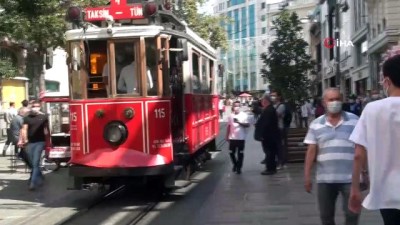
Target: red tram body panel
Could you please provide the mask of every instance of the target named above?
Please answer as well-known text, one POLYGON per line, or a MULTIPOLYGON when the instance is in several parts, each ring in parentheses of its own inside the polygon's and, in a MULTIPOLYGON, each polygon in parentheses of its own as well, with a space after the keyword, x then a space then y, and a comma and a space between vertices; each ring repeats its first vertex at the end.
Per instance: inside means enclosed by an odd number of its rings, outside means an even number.
POLYGON ((186 134, 189 138, 188 143, 191 154, 195 152, 213 139, 217 137, 219 130, 219 123, 218 110, 216 106, 218 105, 218 96, 208 95, 186 94, 185 97, 186 110, 187 110, 186 134))
POLYGON ((113 167, 145 167, 163 165, 172 163, 173 159, 172 150, 172 143, 170 131, 170 100, 164 100, 136 99, 138 98, 117 101, 89 102, 91 101, 79 102, 74 102, 70 104, 71 119, 71 140, 72 156, 71 163, 81 165, 104 168, 113 167), (103 130, 107 123, 115 121, 116 119, 125 123, 128 129, 128 137, 126 141, 118 147, 114 147, 104 140, 103 135, 103 130), (133 109, 134 115, 132 119, 127 119, 124 115, 124 110, 128 108, 133 109), (103 112, 103 116, 98 115, 103 112), (158 117, 163 116, 162 120, 158 117))

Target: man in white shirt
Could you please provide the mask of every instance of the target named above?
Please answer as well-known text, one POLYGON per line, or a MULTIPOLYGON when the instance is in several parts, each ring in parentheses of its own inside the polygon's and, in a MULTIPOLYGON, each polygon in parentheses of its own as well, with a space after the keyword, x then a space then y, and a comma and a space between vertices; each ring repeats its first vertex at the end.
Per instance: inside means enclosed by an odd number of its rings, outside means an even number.
POLYGON ((4 113, 4 119, 6 123, 7 133, 7 139, 3 148, 3 150, 2 155, 5 156, 8 148, 13 142, 13 138, 12 133, 10 129, 10 125, 13 118, 17 116, 18 113, 16 107, 15 109, 15 104, 14 102, 10 102, 10 106, 8 110, 4 113))
POLYGON ((219 109, 220 120, 224 119, 223 118, 223 115, 225 106, 224 103, 224 99, 220 99, 218 107, 219 109))
POLYGON ((400 55, 396 55, 385 61, 383 65, 383 80, 381 81, 385 94, 388 98, 369 103, 364 109, 359 121, 350 138, 356 145, 351 192, 349 203, 349 209, 355 212, 359 212, 361 208, 360 174, 363 166, 368 165, 370 184, 370 190, 362 204, 366 208, 370 210, 380 210, 385 225, 396 225, 400 224, 400 196, 398 192, 400 185, 400 128, 400 55))
POLYGON ((237 174, 241 174, 242 164, 243 166, 244 155, 245 141, 247 134, 247 130, 250 125, 248 114, 244 112, 240 111, 240 101, 236 101, 233 105, 232 110, 233 108, 232 114, 229 116, 226 135, 226 139, 229 143, 230 157, 233 164, 233 172, 236 172, 237 174), (235 157, 237 152, 237 158, 235 157))
POLYGON ((304 121, 304 127, 307 128, 308 128, 308 119, 310 115, 311 109, 311 104, 306 100, 303 105, 302 105, 300 109, 301 111, 301 119, 300 124, 301 122, 301 128, 304 121))

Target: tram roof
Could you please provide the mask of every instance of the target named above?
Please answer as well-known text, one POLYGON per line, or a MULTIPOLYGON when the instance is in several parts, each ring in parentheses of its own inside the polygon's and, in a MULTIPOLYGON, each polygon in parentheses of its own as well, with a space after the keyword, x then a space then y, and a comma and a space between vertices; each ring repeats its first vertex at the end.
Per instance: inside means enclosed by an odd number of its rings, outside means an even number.
POLYGON ((117 39, 129 38, 142 37, 153 37, 163 33, 166 34, 179 36, 187 39, 199 47, 203 49, 209 53, 215 56, 217 51, 208 43, 187 26, 185 26, 185 32, 169 29, 159 25, 142 25, 140 26, 116 26, 112 27, 112 35, 107 32, 107 27, 90 26, 86 29, 81 28, 67 31, 65 35, 67 41, 78 40, 93 40, 114 38, 117 39))

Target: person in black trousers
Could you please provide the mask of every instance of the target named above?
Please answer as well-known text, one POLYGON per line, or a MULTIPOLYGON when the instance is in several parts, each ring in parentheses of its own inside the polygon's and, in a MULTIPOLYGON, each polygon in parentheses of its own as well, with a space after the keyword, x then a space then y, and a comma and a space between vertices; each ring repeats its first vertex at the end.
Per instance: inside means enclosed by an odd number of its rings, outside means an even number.
POLYGON ((263 150, 266 155, 266 170, 261 173, 263 175, 272 175, 276 173, 277 167, 275 159, 277 154, 281 138, 280 137, 280 131, 278 125, 278 117, 269 95, 264 95, 261 101, 263 108, 263 110, 255 126, 255 138, 257 141, 261 141, 263 150))

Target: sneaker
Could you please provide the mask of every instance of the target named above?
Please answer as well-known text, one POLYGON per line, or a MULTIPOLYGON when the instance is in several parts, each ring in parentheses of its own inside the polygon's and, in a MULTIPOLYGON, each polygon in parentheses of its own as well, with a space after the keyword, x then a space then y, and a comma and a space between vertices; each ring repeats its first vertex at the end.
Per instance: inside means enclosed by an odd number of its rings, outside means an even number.
POLYGON ((29 189, 30 191, 34 191, 35 189, 35 188, 34 184, 30 183, 29 185, 29 189))
POLYGON ((236 172, 237 174, 241 174, 241 169, 238 168, 236 172))

